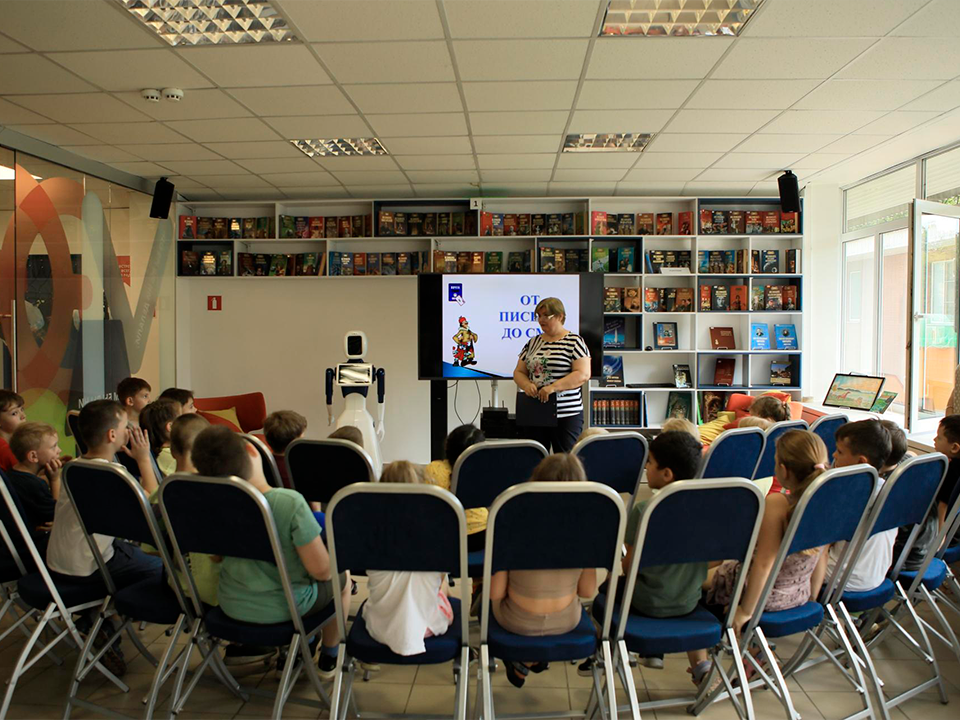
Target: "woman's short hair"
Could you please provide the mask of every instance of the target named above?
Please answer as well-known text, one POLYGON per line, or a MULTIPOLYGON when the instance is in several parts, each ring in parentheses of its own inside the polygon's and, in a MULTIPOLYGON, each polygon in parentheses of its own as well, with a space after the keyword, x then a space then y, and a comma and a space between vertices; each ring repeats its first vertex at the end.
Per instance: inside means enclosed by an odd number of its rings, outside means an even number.
POLYGON ((555 297, 549 297, 541 300, 535 308, 535 314, 545 313, 549 315, 559 316, 562 323, 566 318, 565 308, 561 300, 555 297))

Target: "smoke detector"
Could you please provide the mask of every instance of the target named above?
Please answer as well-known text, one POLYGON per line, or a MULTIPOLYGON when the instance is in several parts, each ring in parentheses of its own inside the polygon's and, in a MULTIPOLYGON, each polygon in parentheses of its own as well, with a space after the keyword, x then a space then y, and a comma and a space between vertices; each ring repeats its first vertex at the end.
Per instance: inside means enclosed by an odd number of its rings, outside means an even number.
POLYGON ((163 98, 169 101, 174 102, 178 102, 184 97, 184 93, 182 89, 176 88, 164 88, 162 91, 163 98))
POLYGON ((160 91, 156 89, 151 89, 150 88, 141 90, 141 96, 145 101, 153 103, 157 103, 161 100, 161 95, 160 91))

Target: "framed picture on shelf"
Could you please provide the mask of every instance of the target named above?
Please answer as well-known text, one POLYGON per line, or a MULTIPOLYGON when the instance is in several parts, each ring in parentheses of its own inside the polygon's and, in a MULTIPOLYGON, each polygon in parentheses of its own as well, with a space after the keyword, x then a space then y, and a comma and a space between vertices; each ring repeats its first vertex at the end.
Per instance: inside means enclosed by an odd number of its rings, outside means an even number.
POLYGON ((673 364, 674 378, 674 383, 677 388, 692 388, 692 378, 689 364, 673 364))
POLYGON ((654 347, 659 350, 674 350, 678 348, 677 322, 656 322, 654 325, 654 347))
POLYGON ((666 417, 685 419, 693 421, 693 404, 692 393, 688 392, 675 392, 671 391, 668 395, 666 417))

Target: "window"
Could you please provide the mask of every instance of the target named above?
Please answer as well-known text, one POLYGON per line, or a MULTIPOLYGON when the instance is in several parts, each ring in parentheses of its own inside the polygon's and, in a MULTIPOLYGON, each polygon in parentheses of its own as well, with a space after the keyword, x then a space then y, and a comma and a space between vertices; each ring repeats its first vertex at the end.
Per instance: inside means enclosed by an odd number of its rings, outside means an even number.
POLYGON ((931 157, 924 162, 925 199, 952 205, 960 205, 960 147, 931 157))
POLYGON ((842 331, 842 348, 841 367, 843 371, 870 374, 875 372, 876 356, 874 340, 876 324, 875 282, 876 278, 875 240, 873 236, 847 241, 843 245, 844 319, 842 331))
POLYGON ((845 231, 850 232, 871 227, 895 220, 907 219, 912 201, 916 196, 917 167, 915 163, 901 169, 881 176, 846 190, 844 194, 845 218, 845 231))

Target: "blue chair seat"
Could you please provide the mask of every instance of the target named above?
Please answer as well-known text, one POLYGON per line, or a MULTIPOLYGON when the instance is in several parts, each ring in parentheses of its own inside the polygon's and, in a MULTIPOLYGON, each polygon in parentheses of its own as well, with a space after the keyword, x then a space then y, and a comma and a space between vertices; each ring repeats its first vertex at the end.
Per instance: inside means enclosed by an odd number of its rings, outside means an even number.
POLYGON ((507 660, 545 662, 580 659, 592 656, 598 645, 597 633, 593 623, 585 609, 582 609, 580 624, 575 628, 566 634, 543 636, 524 636, 515 634, 504 629, 496 620, 492 612, 489 614, 488 644, 491 656, 507 660))
POLYGON ((786 610, 762 613, 759 624, 766 636, 775 638, 782 637, 805 631, 819 625, 824 617, 824 609, 822 605, 812 600, 802 605, 786 610))
MULTIPOLYGON (((645 657, 711 647, 721 642, 722 626, 715 616, 699 604, 694 611, 686 615, 669 618, 655 618, 631 612, 628 618, 624 636, 628 649, 645 657)), ((598 622, 602 622, 607 595, 601 594, 594 599, 592 612, 598 622)), ((614 608, 611 636, 616 635, 621 609, 619 601, 614 608)))
POLYGON ((171 625, 176 623, 181 613, 181 608, 176 596, 164 576, 161 574, 156 577, 145 580, 118 590, 114 598, 115 607, 120 614, 134 620, 166 625, 171 625))
POLYGON ((425 652, 410 656, 404 656, 394 653, 388 646, 373 639, 367 630, 363 616, 363 605, 357 614, 346 641, 346 648, 349 655, 365 662, 404 665, 423 665, 447 662, 457 657, 461 648, 461 606, 459 598, 449 598, 454 613, 454 617, 447 632, 441 636, 424 639, 425 652))
POLYGON ((881 607, 893 598, 896 592, 894 583, 887 577, 878 587, 868 591, 844 591, 841 600, 849 612, 854 613, 881 607))
POLYGON ((960 561, 960 544, 958 544, 945 550, 942 559, 946 564, 951 565, 959 561, 960 561))
MULTIPOLYGON (((923 578, 922 583, 930 592, 937 589, 945 582, 947 568, 942 559, 934 558, 928 567, 923 578)), ((902 571, 899 575, 898 579, 906 590, 908 585, 914 582, 917 576, 917 571, 902 571)))
MULTIPOLYGON (((227 616, 220 607, 214 607, 207 612, 204 619, 207 628, 213 636, 233 642, 273 647, 287 646, 296 632, 293 622, 289 621, 279 623, 265 624, 250 623, 233 619, 227 616)), ((302 618, 305 631, 309 633, 333 615, 336 610, 332 602, 321 611, 302 618)))
MULTIPOLYGON (((82 578, 75 581, 67 580, 60 576, 56 582, 57 589, 67 607, 71 607, 103 599, 108 591, 99 576, 93 580, 82 578)), ((20 597, 32 607, 43 610, 52 601, 52 597, 40 573, 32 573, 22 577, 17 584, 20 597)))

